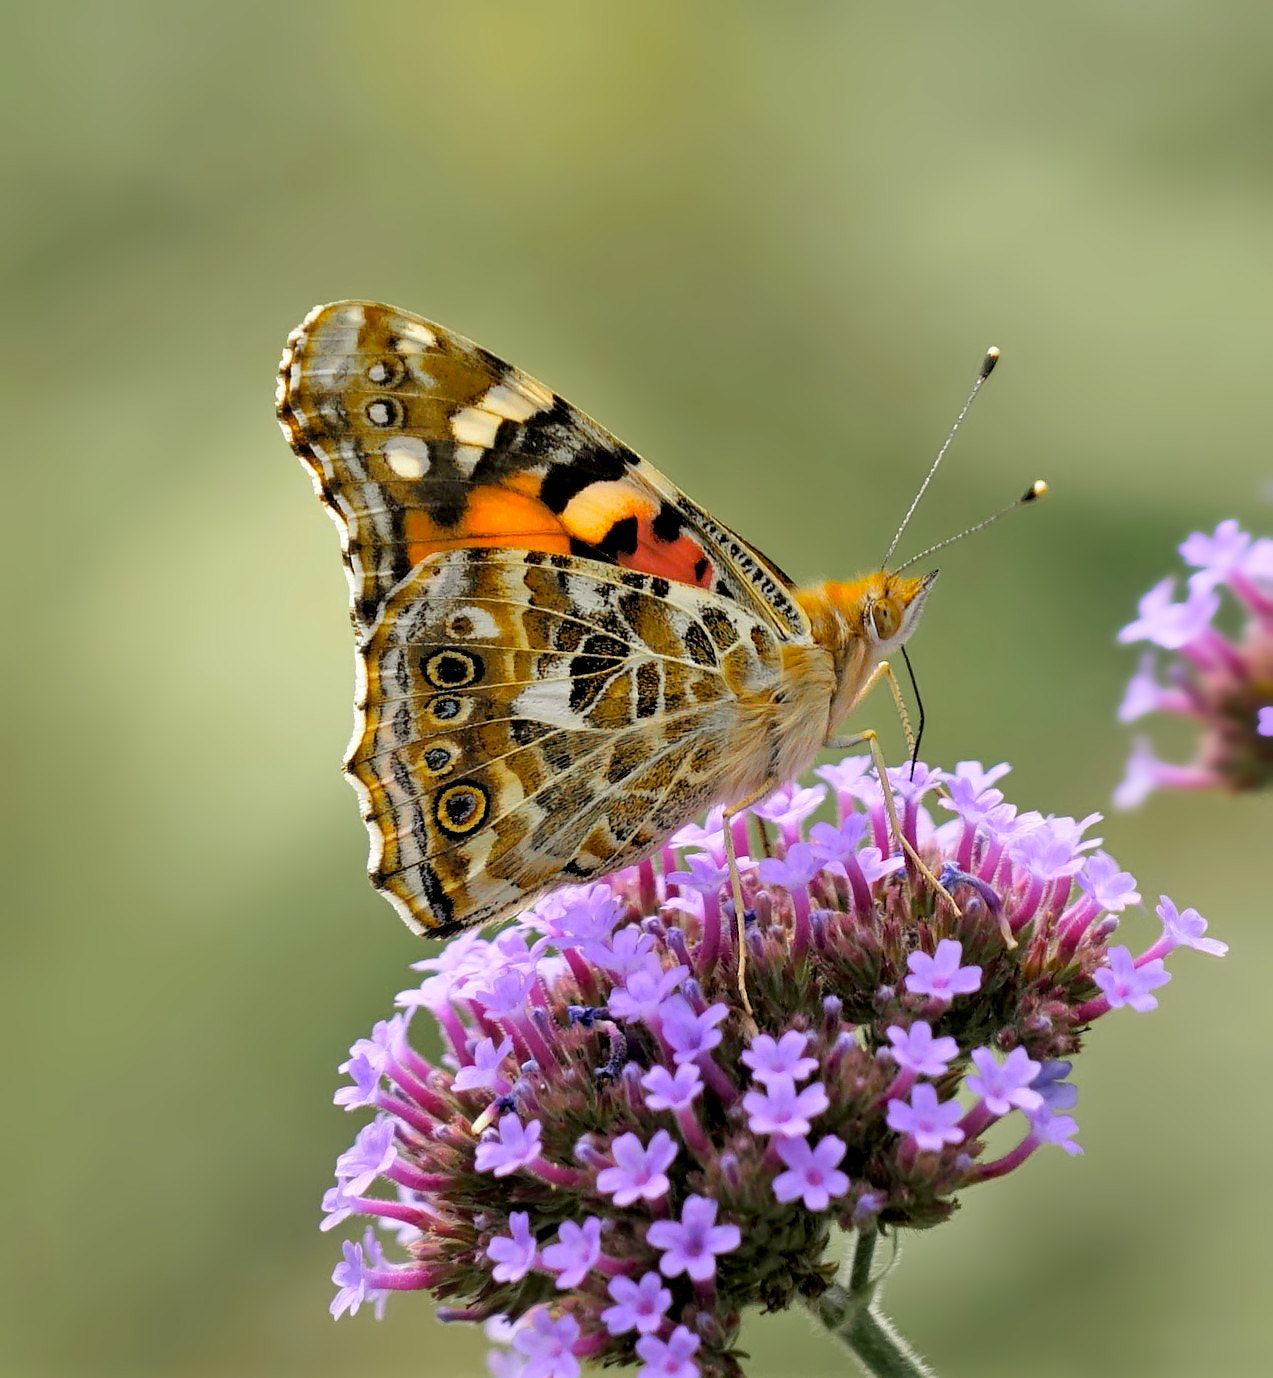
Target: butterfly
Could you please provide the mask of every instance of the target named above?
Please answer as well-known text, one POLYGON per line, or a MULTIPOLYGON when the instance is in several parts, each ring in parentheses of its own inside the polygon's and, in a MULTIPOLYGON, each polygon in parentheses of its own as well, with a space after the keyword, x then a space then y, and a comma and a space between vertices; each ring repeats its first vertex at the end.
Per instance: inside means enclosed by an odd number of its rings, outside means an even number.
POLYGON ((280 425, 339 530, 357 645, 356 727, 345 763, 370 834, 370 877, 413 930, 440 938, 511 916, 553 887, 598 878, 647 856, 679 827, 718 803, 737 809, 805 770, 825 745, 849 745, 875 734, 833 742, 835 728, 884 672, 888 656, 911 636, 936 576, 874 570, 850 581, 799 588, 779 567, 586 415, 538 382, 463 337, 389 305, 348 300, 315 308, 290 336, 280 367, 277 401, 280 425))

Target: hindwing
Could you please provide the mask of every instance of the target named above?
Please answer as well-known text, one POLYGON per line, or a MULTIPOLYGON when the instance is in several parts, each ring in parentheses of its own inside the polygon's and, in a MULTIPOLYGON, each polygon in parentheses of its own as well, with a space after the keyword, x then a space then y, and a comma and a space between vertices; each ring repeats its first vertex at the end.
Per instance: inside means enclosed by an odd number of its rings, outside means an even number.
POLYGON ((487 547, 434 554, 397 585, 360 645, 359 722, 345 768, 358 789, 372 842, 371 878, 416 930, 444 935, 511 914, 554 885, 605 874, 649 853, 668 833, 729 791, 738 774, 742 703, 764 697, 782 675, 782 647, 771 626, 711 592, 577 556, 487 547))
POLYGON ((583 557, 709 590, 766 622, 780 639, 807 640, 810 628, 787 576, 743 540, 688 499, 660 472, 548 388, 471 342, 420 318, 381 304, 351 301, 316 308, 290 337, 280 370, 277 408, 283 428, 340 529, 356 626, 369 630, 391 591, 420 563, 437 554, 460 548, 516 548, 583 557))

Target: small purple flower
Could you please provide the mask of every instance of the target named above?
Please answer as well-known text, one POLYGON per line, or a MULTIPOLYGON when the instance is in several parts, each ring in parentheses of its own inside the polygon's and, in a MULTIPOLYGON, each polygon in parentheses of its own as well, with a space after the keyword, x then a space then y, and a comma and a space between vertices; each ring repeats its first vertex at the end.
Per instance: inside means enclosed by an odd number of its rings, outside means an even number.
POLYGON ((532 970, 508 968, 490 974, 487 980, 474 989, 473 996, 482 1003, 493 1017, 514 1017, 524 1012, 537 978, 532 970))
POLYGON ((551 907, 544 925, 545 932, 560 946, 571 945, 586 949, 594 944, 605 946, 624 914, 624 906, 606 885, 597 884, 573 890, 565 890, 544 898, 536 908, 551 907))
POLYGON ((978 1070, 964 1078, 968 1089, 981 1097, 991 1115, 999 1117, 1007 1114, 1014 1108, 1032 1112, 1043 1104, 1043 1097, 1032 1085, 1041 1070, 1041 1064, 1030 1059, 1023 1048, 1014 1048, 1000 1064, 990 1049, 982 1047, 972 1050, 971 1059, 978 1070))
POLYGON ((394 1122, 386 1117, 366 1125, 358 1134, 353 1146, 337 1159, 336 1177, 346 1180, 343 1189, 346 1194, 357 1195, 364 1193, 375 1179, 385 1173, 397 1157, 394 1122))
POLYGON ((723 858, 723 806, 717 805, 709 811, 702 825, 692 822, 684 825, 669 838, 668 845, 673 849, 704 848, 715 855, 718 850, 723 858))
POLYGON ((333 1096, 334 1103, 350 1110, 374 1107, 380 1090, 384 1063, 383 1057, 374 1059, 360 1052, 341 1064, 340 1070, 348 1076, 354 1085, 339 1088, 333 1096))
POLYGON ((1163 924, 1163 936, 1172 948, 1186 946, 1208 955, 1223 956, 1228 950, 1228 945, 1222 941, 1205 937, 1207 922, 1192 906, 1179 913, 1169 897, 1162 895, 1155 911, 1163 924))
POLYGON ((1093 898, 1100 910, 1111 913, 1121 913, 1127 906, 1140 904, 1141 895, 1131 874, 1120 870, 1114 859, 1104 852, 1096 852, 1087 857, 1082 869, 1075 875, 1078 885, 1093 898))
POLYGON ((688 855, 684 860, 684 865, 689 869, 670 872, 667 878, 683 887, 707 893, 717 893, 729 878, 728 866, 721 864, 709 853, 698 852, 688 855))
POLYGON ((916 1020, 908 1029, 890 1025, 884 1032, 892 1045, 888 1052, 900 1068, 922 1076, 939 1077, 947 1072, 950 1062, 958 1056, 959 1050, 956 1039, 946 1036, 934 1038, 930 1024, 923 1020, 916 1020))
POLYGON ((1240 571, 1252 544, 1250 535, 1241 530, 1236 520, 1228 519, 1220 523, 1211 537, 1195 531, 1179 547, 1179 553, 1186 563, 1196 568, 1197 572, 1190 576, 1190 587, 1209 589, 1226 582, 1234 573, 1240 571))
POLYGON ((905 980, 906 989, 914 994, 927 995, 947 1002, 956 994, 970 994, 979 989, 982 975, 980 966, 961 967, 962 945, 958 940, 942 938, 932 956, 921 951, 912 951, 907 960, 909 974, 905 980))
POLYGON ((487 1257, 496 1265, 492 1270, 492 1277, 498 1282, 520 1282, 535 1265, 537 1258, 537 1243, 529 1227, 529 1214, 524 1211, 513 1211, 509 1217, 511 1232, 509 1236, 498 1235, 491 1239, 486 1250, 487 1257))
POLYGON ((612 991, 609 1002, 611 1016, 629 1023, 649 1020, 659 1015, 663 1001, 682 983, 688 974, 687 968, 679 965, 668 969, 642 967, 628 973, 625 985, 612 991))
POLYGON ((817 1058, 804 1055, 808 1045, 808 1035, 795 1029, 786 1031, 778 1040, 767 1034, 758 1034, 752 1040, 749 1048, 742 1053, 741 1060, 750 1069, 754 1080, 768 1086, 778 1077, 788 1078, 797 1083, 812 1075, 818 1066, 817 1058))
POLYGON ((1125 644, 1145 639, 1167 650, 1180 649, 1196 639, 1208 629, 1220 605, 1220 597, 1211 588, 1203 587, 1191 589, 1184 603, 1172 602, 1175 580, 1169 577, 1157 585, 1139 601, 1139 617, 1118 632, 1118 640, 1125 644))
POLYGON ((458 1091, 481 1089, 504 1095, 511 1085, 501 1069, 513 1050, 513 1043, 510 1037, 503 1038, 498 1045, 489 1037, 480 1040, 473 1048, 473 1064, 459 1067, 454 1077, 453 1086, 458 1091))
POLYGON ((729 1010, 725 1003, 716 1003, 697 1013, 684 997, 674 994, 664 1002, 660 1016, 662 1034, 673 1054, 673 1060, 678 1064, 690 1062, 707 1053, 721 1042, 722 1032, 717 1026, 728 1016, 729 1010))
POLYGON ((815 856, 824 863, 840 863, 855 857, 869 828, 869 821, 864 814, 854 813, 845 818, 838 826, 822 822, 814 824, 810 830, 810 845, 815 856))
POLYGON ((1175 766, 1160 760, 1154 755, 1147 738, 1136 736, 1125 770, 1124 778, 1113 792, 1113 802, 1117 808, 1126 810, 1138 807, 1156 788, 1163 787, 1184 789, 1217 787, 1222 784, 1221 777, 1202 767, 1175 766))
POLYGON ((767 857, 759 861, 756 868, 760 878, 764 884, 780 886, 790 892, 807 887, 809 883, 820 871, 823 863, 821 859, 810 845, 805 843, 796 843, 789 847, 785 858, 767 857))
POLYGON ((325 1217, 320 1223, 320 1229, 325 1232, 337 1226, 358 1210, 360 1201, 357 1195, 350 1196, 338 1185, 328 1189, 323 1195, 321 1209, 325 1217))
POLYGON ((559 1227, 558 1240, 543 1249, 541 1257, 544 1268, 557 1275, 556 1285, 559 1290, 572 1290, 579 1287, 601 1257, 601 1241, 602 1219, 589 1215, 581 1224, 573 1221, 563 1221, 559 1227))
POLYGON ((939 1151, 947 1144, 959 1144, 964 1138, 964 1131, 957 1127, 963 1113, 957 1101, 939 1102, 936 1090, 931 1084, 924 1082, 914 1085, 909 1102, 896 1099, 888 1101, 887 1124, 896 1132, 911 1137, 921 1151, 939 1151))
POLYGON ((1032 1134, 1040 1142, 1058 1146, 1071 1156, 1081 1155, 1083 1151, 1082 1147, 1073 1141, 1079 1127, 1074 1118, 1066 1114, 1049 1113, 1046 1109, 1031 1116, 1032 1134))
POLYGON ((655 942, 653 935, 645 932, 636 924, 627 924, 602 941, 588 944, 582 948, 588 959, 621 980, 638 971, 646 971, 656 976, 662 972, 662 966, 654 952, 655 942))
POLYGON ((673 1073, 661 1065, 652 1068, 640 1079, 645 1091, 645 1103, 652 1110, 686 1110, 703 1091, 703 1075, 692 1062, 683 1062, 673 1073))
POLYGON ((1142 600, 1141 617, 1122 632, 1120 640, 1147 639, 1174 654, 1166 658, 1164 682, 1159 682, 1155 655, 1146 655, 1129 685, 1119 715, 1126 722, 1152 711, 1182 717, 1202 730, 1197 757, 1192 765, 1173 765, 1156 759, 1146 743, 1136 740, 1125 778, 1114 795, 1119 808, 1137 806, 1155 788, 1248 790, 1273 783, 1273 708, 1269 704, 1269 671, 1273 655, 1273 540, 1254 540, 1232 519, 1220 523, 1213 535, 1195 532, 1180 545, 1181 555, 1193 566, 1186 603, 1171 602, 1172 579, 1162 582, 1142 600), (1245 626, 1232 638, 1212 622, 1224 591, 1246 616, 1245 626))
POLYGON ((347 1240, 342 1243, 343 1260, 331 1274, 332 1282, 338 1286, 338 1291, 329 1308, 331 1315, 337 1319, 347 1310, 350 1315, 356 1314, 363 1302, 368 1300, 369 1289, 366 1277, 362 1245, 347 1240))
POLYGON ((652 1334, 659 1329, 672 1301, 672 1294, 664 1285, 659 1272, 648 1271, 637 1282, 626 1276, 616 1276, 608 1282, 608 1291, 615 1304, 602 1312, 601 1319, 610 1335, 623 1334, 634 1330, 643 1335, 652 1334))
POLYGON ((800 824, 820 806, 826 796, 826 789, 822 786, 803 788, 796 782, 790 782, 775 790, 764 800, 756 805, 753 810, 756 815, 773 823, 784 833, 798 829, 800 824))
POLYGON ((527 1361, 522 1371, 522 1378, 578 1378, 582 1367, 573 1351, 580 1336, 579 1322, 567 1312, 555 1316, 545 1307, 538 1307, 527 1313, 513 1335, 512 1345, 527 1361))
POLYGON ((1032 1083, 1033 1089, 1037 1091, 1047 1109, 1054 1113, 1071 1109, 1077 1104, 1077 1087, 1063 1079, 1072 1071, 1072 1064, 1068 1060, 1058 1059, 1045 1062, 1032 1083))
POLYGON ((539 1158, 542 1127, 539 1119, 534 1119, 523 1125, 518 1115, 511 1111, 501 1116, 497 1132, 489 1132, 476 1147, 475 1168, 480 1173, 489 1172, 498 1177, 508 1176, 518 1169, 534 1163, 539 1158))
POLYGON ((666 1172, 677 1156, 678 1147, 666 1130, 658 1129, 645 1146, 635 1133, 626 1133, 615 1139, 610 1146, 615 1165, 599 1171, 596 1182, 597 1191, 612 1197, 616 1206, 625 1207, 640 1199, 650 1202, 660 1200, 667 1194, 670 1184, 666 1172))
POLYGON ((957 763, 954 772, 946 776, 947 787, 953 792, 956 782, 965 785, 971 792, 973 797, 977 797, 989 790, 1001 779, 1011 772, 1011 766, 1006 761, 987 768, 980 761, 966 760, 957 763))
POLYGON ((645 1335, 636 1342, 636 1351, 643 1364, 637 1371, 636 1378, 699 1378, 701 1368, 691 1359, 701 1344, 700 1338, 683 1325, 678 1325, 666 1341, 652 1334, 645 1335))
POLYGON ((1128 1006, 1138 1012, 1147 1012, 1157 1007, 1157 999, 1150 992, 1171 980, 1161 959, 1154 959, 1138 969, 1128 948, 1120 946, 1109 949, 1107 965, 1096 970, 1092 978, 1102 991, 1109 1008, 1128 1006))
POLYGON ((679 1221, 661 1220, 651 1223, 646 1234, 647 1243, 662 1252, 658 1267, 665 1277, 675 1277, 685 1273, 694 1281, 707 1281, 715 1276, 717 1255, 732 1252, 741 1244, 741 1231, 736 1224, 716 1225, 717 1202, 699 1195, 690 1195, 685 1201, 679 1221))
POLYGON ((1128 684, 1122 701, 1117 712, 1118 720, 1123 723, 1130 723, 1149 713, 1157 710, 1162 705, 1164 697, 1168 692, 1159 683, 1155 673, 1156 657, 1153 651, 1147 651, 1142 655, 1136 672, 1128 684))
POLYGON ((826 1110, 830 1103, 822 1082, 815 1082, 797 1092, 794 1081, 788 1076, 771 1078, 763 1090, 752 1090, 743 1097, 743 1106, 748 1116, 748 1125, 753 1133, 792 1138, 808 1134, 812 1119, 826 1110))
POLYGON ((774 1197, 783 1204, 801 1197, 806 1209, 816 1212, 826 1211, 832 1199, 841 1197, 849 1190, 849 1177, 837 1169, 846 1152, 846 1143, 835 1135, 826 1135, 812 1148, 806 1138, 788 1138, 777 1142, 776 1151, 788 1170, 778 1175, 773 1182, 774 1197))
POLYGON ((869 755, 849 755, 839 762, 817 767, 813 773, 832 787, 838 793, 851 794, 871 768, 871 761, 869 755))

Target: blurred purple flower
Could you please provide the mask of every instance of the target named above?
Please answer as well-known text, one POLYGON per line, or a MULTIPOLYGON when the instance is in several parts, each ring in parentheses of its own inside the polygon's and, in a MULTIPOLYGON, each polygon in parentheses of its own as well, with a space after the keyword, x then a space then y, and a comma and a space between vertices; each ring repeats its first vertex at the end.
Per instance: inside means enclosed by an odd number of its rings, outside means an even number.
POLYGON ((1145 740, 1136 738, 1124 779, 1114 793, 1119 808, 1136 807, 1156 788, 1245 790, 1273 783, 1273 707, 1269 703, 1273 671, 1273 539, 1254 540, 1233 520, 1226 520, 1211 535, 1195 532, 1180 545, 1180 554, 1193 569, 1185 602, 1173 602, 1174 579, 1165 579, 1141 600, 1140 616, 1119 633, 1120 642, 1146 640, 1167 653, 1165 684, 1158 680, 1157 652, 1146 652, 1128 686, 1117 716, 1127 723, 1154 711, 1183 718, 1201 727, 1201 741, 1195 761, 1186 767, 1158 761, 1145 740), (1224 593, 1228 595, 1246 618, 1240 633, 1232 640, 1213 623, 1224 593))

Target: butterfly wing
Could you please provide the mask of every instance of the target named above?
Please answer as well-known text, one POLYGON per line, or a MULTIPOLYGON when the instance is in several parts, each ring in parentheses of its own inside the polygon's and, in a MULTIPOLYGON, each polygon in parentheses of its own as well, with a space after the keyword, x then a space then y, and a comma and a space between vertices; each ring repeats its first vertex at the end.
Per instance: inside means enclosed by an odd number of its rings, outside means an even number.
POLYGON ((462 337, 394 307, 364 302, 342 302, 316 308, 290 337, 280 370, 278 409, 281 425, 340 529, 356 626, 364 633, 374 626, 388 594, 421 562, 438 553, 464 548, 503 547, 579 556, 689 584, 740 604, 783 640, 807 640, 810 628, 786 575, 601 427, 541 384, 462 337))
POLYGON ((607 873, 651 852, 667 834, 719 799, 738 796, 768 776, 765 724, 750 719, 744 705, 764 702, 783 672, 783 647, 767 623, 710 591, 562 553, 475 547, 432 555, 392 592, 361 650, 359 725, 346 767, 360 795, 372 842, 371 878, 415 930, 440 936, 510 915, 553 886, 607 873))

